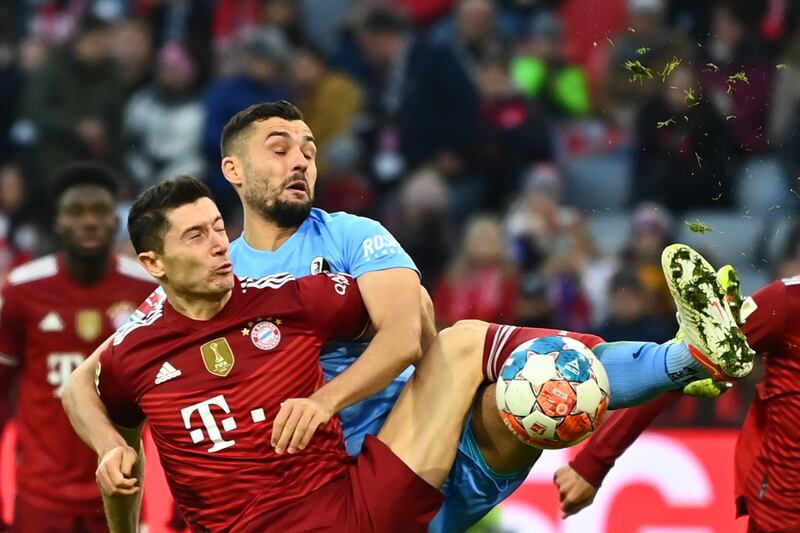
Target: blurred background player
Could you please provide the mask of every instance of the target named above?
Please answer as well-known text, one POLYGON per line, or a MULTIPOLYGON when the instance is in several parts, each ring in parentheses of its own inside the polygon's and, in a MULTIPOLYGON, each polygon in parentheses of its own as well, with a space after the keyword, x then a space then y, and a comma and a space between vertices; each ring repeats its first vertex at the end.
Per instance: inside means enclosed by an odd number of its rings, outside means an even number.
POLYGON ((136 262, 113 253, 118 222, 115 212, 118 183, 110 170, 92 163, 75 163, 60 169, 54 178, 56 205, 55 233, 61 239, 62 251, 19 266, 10 273, 2 290, 2 309, 0 313, 0 379, 2 423, 9 413, 10 390, 16 390, 18 441, 17 482, 13 531, 81 533, 106 531, 102 503, 94 479, 96 459, 75 434, 61 406, 61 388, 72 372, 97 345, 126 320, 132 310, 154 287, 153 281, 136 262))

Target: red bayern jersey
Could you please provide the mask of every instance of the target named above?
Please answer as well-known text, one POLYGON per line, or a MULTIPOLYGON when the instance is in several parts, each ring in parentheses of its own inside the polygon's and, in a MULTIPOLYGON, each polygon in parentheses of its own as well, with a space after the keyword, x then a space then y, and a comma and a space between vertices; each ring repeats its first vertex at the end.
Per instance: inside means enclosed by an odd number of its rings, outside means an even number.
POLYGON ((32 506, 55 511, 92 512, 102 505, 95 479, 96 455, 75 434, 61 405, 60 389, 74 369, 104 340, 116 330, 154 287, 154 281, 133 259, 114 256, 108 273, 96 284, 91 286, 78 285, 66 271, 62 255, 50 255, 20 266, 10 273, 2 290, 2 307, 0 311, 0 363, 15 370, 19 380, 17 407, 18 438, 17 493, 32 506))
MULTIPOLYGON (((747 314, 743 329, 751 346, 758 352, 764 354, 763 378, 739 436, 736 449, 736 494, 740 513, 748 512, 761 529, 772 531, 800 531, 800 424, 800 388, 797 383, 800 376, 800 277, 773 282, 755 293, 752 298, 755 308, 747 314)), ((746 306, 742 312, 749 312, 746 306)))
POLYGON ((319 360, 321 346, 332 339, 356 339, 370 323, 353 278, 341 275, 317 275, 295 280, 290 274, 283 274, 255 280, 247 278, 236 282, 230 301, 209 321, 194 321, 178 313, 163 299, 119 331, 113 345, 102 354, 98 388, 114 422, 131 427, 147 419, 171 490, 193 531, 243 531, 255 517, 278 510, 343 475, 351 459, 346 454, 338 417, 318 429, 309 446, 300 453, 276 455, 270 443, 273 421, 284 399, 309 396, 325 383, 319 360))

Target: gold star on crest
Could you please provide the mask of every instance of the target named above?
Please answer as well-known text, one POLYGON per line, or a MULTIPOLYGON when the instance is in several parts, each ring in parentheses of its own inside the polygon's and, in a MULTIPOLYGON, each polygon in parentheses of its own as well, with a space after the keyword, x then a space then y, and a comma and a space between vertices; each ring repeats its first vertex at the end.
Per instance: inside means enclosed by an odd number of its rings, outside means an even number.
POLYGON ((276 325, 280 325, 282 324, 282 320, 280 319, 276 319, 275 322, 276 325))
POLYGON ((250 329, 246 328, 243 328, 241 331, 242 335, 245 336, 249 335, 250 333, 250 329))

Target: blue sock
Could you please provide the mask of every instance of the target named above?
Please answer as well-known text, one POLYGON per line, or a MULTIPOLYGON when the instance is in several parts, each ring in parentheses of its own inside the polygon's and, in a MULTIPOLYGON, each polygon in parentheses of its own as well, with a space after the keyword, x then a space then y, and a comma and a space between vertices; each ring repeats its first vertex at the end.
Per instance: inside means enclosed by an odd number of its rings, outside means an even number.
POLYGON ((610 390, 610 409, 619 409, 648 402, 669 391, 681 388, 690 382, 711 376, 708 372, 689 352, 686 344, 679 342, 668 342, 663 344, 626 341, 600 344, 591 349, 601 361, 608 375, 610 390))

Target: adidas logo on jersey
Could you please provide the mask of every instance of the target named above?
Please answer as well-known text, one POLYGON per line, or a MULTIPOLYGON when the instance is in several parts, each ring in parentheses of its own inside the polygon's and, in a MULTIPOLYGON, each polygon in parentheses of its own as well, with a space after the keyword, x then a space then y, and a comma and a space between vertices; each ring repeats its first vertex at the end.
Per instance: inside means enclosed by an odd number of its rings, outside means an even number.
POLYGON ((178 377, 182 375, 181 371, 177 369, 168 362, 162 363, 162 365, 155 379, 155 384, 157 385, 178 377))
POLYGON ((50 311, 40 322, 38 326, 41 332, 59 332, 64 330, 64 323, 59 314, 54 311, 50 311))

